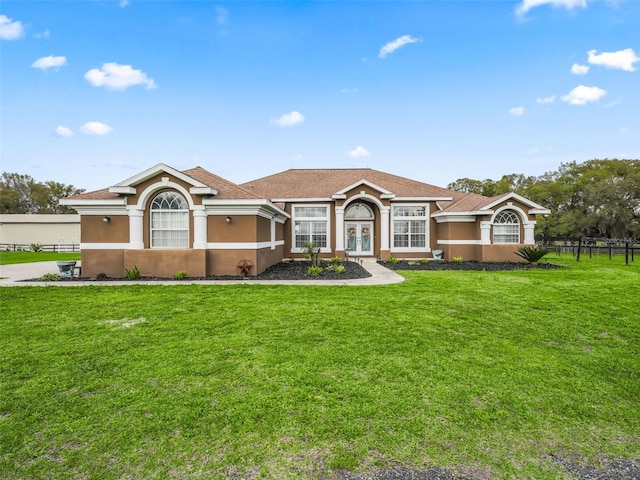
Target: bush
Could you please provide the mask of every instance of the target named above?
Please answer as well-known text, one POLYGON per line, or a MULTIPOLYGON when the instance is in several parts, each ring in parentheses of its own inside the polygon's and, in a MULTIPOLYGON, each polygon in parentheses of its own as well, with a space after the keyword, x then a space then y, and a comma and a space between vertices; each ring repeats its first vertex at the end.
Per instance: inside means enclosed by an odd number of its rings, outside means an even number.
POLYGON ((310 266, 308 269, 308 274, 311 276, 318 276, 322 273, 323 269, 322 267, 316 266, 310 266))
POLYGON ((342 263, 342 258, 337 256, 330 258, 330 263, 334 264, 338 264, 342 263))
POLYGON ((531 264, 536 264, 551 251, 544 248, 536 247, 522 247, 515 251, 514 253, 522 258, 527 262, 531 264))
POLYGON ((346 270, 345 266, 341 265, 333 264, 328 266, 327 265, 326 270, 327 270, 335 272, 339 274, 342 274, 346 272, 346 270))
POLYGON ((392 264, 396 264, 399 263, 399 259, 398 258, 394 256, 390 256, 388 260, 388 262, 392 264))
POLYGON ((463 257, 461 256, 454 256, 453 258, 453 262, 458 263, 462 263, 463 261, 463 257))
POLYGON ((43 250, 43 245, 40 243, 32 243, 30 246, 30 250, 33 252, 42 252, 43 250))
POLYGON ((407 264, 410 266, 416 266, 420 265, 420 262, 416 260, 412 260, 407 262, 407 264))
POLYGON ((178 271, 173 275, 173 279, 178 280, 182 280, 186 278, 187 276, 187 272, 185 271, 178 271))
POLYGON ((40 281, 59 281, 62 279, 60 275, 55 273, 46 273, 40 277, 40 281))
POLYGON ((139 279, 141 276, 140 272, 137 266, 133 266, 133 267, 129 269, 125 268, 124 273, 125 278, 130 279, 130 280, 139 279))
POLYGON ((420 263, 424 265, 428 264, 429 260, 428 258, 422 258, 420 261, 420 263))

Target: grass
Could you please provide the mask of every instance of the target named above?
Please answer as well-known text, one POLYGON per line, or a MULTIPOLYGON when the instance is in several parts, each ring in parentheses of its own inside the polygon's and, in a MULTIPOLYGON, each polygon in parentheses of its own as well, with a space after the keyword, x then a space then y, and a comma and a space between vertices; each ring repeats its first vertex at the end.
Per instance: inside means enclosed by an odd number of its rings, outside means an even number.
POLYGON ((80 253, 67 253, 45 252, 8 252, 0 251, 0 265, 38 262, 51 261, 67 261, 80 260, 80 253))
POLYGON ((400 464, 417 467, 440 466, 484 478, 565 478, 560 466, 548 459, 553 454, 596 463, 607 458, 640 458, 640 258, 627 268, 623 259, 551 257, 547 259, 568 266, 561 270, 498 272, 403 272, 407 281, 398 285, 363 287, 264 286, 254 285, 0 288, 0 478, 322 478, 337 469, 367 470, 400 464))

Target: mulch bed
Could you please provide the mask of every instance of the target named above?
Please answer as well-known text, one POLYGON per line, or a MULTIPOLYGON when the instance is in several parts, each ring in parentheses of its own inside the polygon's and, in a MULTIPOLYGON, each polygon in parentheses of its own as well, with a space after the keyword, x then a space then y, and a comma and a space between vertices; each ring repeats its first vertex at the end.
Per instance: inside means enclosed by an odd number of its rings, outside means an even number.
POLYGON ((379 261, 379 264, 392 270, 434 270, 438 271, 445 270, 461 270, 484 271, 502 271, 521 270, 544 269, 558 269, 564 267, 547 263, 541 263, 534 265, 523 262, 490 262, 468 261, 459 262, 441 261, 440 260, 423 263, 407 260, 401 260, 396 263, 392 263, 388 261, 379 261))

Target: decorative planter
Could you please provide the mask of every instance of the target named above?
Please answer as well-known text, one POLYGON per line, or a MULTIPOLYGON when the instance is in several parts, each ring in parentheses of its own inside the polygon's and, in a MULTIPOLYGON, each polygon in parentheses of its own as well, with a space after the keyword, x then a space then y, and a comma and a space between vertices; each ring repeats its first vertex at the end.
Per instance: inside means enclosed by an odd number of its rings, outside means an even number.
POLYGON ((72 278, 74 273, 75 268, 77 261, 60 261, 56 262, 59 270, 59 275, 63 278, 72 278))
POLYGON ((443 258, 443 250, 433 250, 433 259, 436 260, 442 260, 443 258))

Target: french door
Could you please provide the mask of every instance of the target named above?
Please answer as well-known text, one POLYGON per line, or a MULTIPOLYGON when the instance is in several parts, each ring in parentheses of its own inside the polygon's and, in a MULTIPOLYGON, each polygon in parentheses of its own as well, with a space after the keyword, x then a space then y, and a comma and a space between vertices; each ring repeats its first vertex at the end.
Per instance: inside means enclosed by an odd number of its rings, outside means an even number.
POLYGON ((369 221, 347 221, 345 224, 345 243, 347 252, 351 255, 373 255, 373 222, 369 221))

